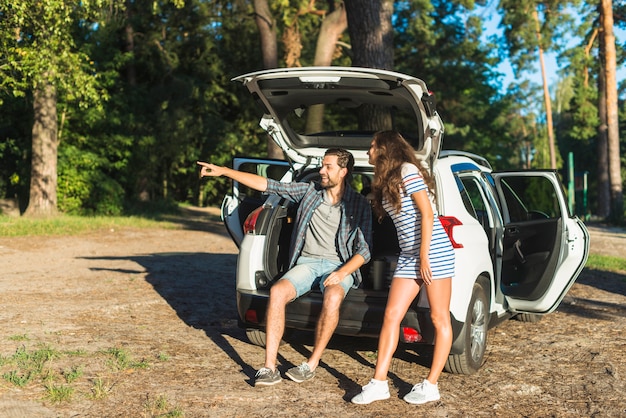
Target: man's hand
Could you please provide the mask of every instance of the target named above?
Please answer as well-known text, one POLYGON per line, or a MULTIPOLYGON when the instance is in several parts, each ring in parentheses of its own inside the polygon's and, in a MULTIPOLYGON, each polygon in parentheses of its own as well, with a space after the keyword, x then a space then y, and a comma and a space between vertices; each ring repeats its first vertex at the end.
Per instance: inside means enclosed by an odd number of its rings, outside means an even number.
POLYGON ((267 188, 268 183, 266 178, 253 173, 243 172, 226 167, 200 161, 197 161, 197 165, 201 166, 200 177, 215 177, 224 176, 229 178, 246 186, 259 191, 264 192, 267 188))
POLYGON ((323 283, 324 287, 330 287, 328 286, 339 284, 348 275, 337 271, 335 271, 330 274, 327 277, 323 283))
POLYGON ((213 164, 200 161, 197 161, 197 165, 201 166, 200 176, 202 177, 209 176, 214 177, 218 177, 224 175, 226 171, 224 167, 218 166, 213 164))

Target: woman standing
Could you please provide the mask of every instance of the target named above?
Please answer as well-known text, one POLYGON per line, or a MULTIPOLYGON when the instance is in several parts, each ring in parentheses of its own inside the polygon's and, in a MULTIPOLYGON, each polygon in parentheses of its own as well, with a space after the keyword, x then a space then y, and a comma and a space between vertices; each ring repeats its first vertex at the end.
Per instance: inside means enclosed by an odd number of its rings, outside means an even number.
POLYGON ((388 213, 396 228, 401 251, 391 284, 378 346, 378 357, 374 377, 351 401, 357 405, 390 398, 387 377, 393 355, 397 349, 401 322, 410 305, 421 289, 425 285, 435 332, 434 352, 430 371, 426 379, 414 386, 404 398, 407 403, 420 404, 440 399, 437 382, 447 360, 452 344, 452 331, 450 315, 451 280, 454 275, 454 253, 450 241, 433 209, 434 193, 434 181, 418 160, 412 147, 397 131, 384 131, 374 135, 368 155, 369 161, 375 168, 375 176, 372 185, 374 212, 379 221, 388 213))

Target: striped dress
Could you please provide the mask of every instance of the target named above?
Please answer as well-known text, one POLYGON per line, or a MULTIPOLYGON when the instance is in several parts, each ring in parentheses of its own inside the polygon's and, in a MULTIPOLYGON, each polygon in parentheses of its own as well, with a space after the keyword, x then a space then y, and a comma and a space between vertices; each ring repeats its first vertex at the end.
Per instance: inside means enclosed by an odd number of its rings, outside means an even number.
MULTIPOLYGON (((420 268, 421 220, 422 216, 412 200, 411 195, 422 190, 426 190, 430 198, 430 193, 417 167, 410 163, 404 163, 402 167, 402 185, 400 189, 401 205, 401 211, 397 213, 389 202, 383 199, 383 207, 393 221, 397 231, 399 244, 401 250, 394 276, 404 278, 421 278, 420 268)), ((447 235, 440 222, 435 210, 433 209, 435 216, 429 255, 433 279, 442 279, 454 276, 455 257, 453 248, 447 235)))

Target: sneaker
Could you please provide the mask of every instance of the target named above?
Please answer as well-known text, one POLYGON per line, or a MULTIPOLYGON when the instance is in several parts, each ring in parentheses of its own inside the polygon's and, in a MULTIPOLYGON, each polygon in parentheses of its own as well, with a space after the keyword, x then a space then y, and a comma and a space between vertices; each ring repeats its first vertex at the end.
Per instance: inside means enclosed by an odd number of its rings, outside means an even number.
POLYGON ((440 399, 440 395, 437 384, 433 384, 425 379, 422 383, 416 384, 409 393, 402 398, 407 402, 411 404, 423 404, 429 402, 436 401, 440 399))
POLYGON ((300 383, 310 379, 314 377, 315 372, 310 369, 309 365, 305 361, 299 366, 291 368, 284 374, 288 377, 295 382, 300 383))
POLYGON ((387 381, 381 382, 374 381, 373 378, 367 385, 362 387, 362 392, 358 394, 352 398, 351 402, 355 404, 365 405, 380 400, 384 400, 390 398, 390 395, 387 381))
POLYGON ((274 385, 282 381, 279 370, 272 370, 266 367, 262 367, 264 368, 259 369, 255 375, 255 379, 254 386, 269 386, 274 385))

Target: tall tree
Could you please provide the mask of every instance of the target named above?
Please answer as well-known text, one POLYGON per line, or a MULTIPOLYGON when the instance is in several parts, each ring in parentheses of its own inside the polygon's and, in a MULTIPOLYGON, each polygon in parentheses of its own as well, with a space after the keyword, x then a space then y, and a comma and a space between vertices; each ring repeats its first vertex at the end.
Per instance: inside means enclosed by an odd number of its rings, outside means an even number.
POLYGON ((553 50, 557 51, 561 48, 560 43, 563 39, 561 35, 562 31, 567 29, 572 18, 565 12, 570 0, 500 0, 498 7, 502 10, 503 14, 501 25, 504 29, 505 37, 514 66, 517 72, 529 67, 535 52, 541 66, 547 132, 551 168, 557 169, 557 155, 552 123, 552 113, 548 82, 545 73, 545 64, 542 59, 545 52, 553 50))
POLYGON ((0 84, 13 91, 15 95, 25 95, 32 91, 34 120, 32 132, 32 150, 30 194, 26 215, 51 215, 57 212, 57 184, 58 126, 56 106, 59 95, 85 104, 97 103, 99 99, 106 96, 98 87, 97 75, 93 70, 89 58, 76 49, 72 31, 75 25, 89 25, 93 11, 104 2, 98 1, 77 4, 69 0, 53 0, 45 1, 27 0, 16 2, 9 0, 0 0, 0 36, 5 39, 12 37, 12 42, 6 44, 5 59, 8 65, 0 66, 0 84))
MULTIPOLYGON (((519 167, 519 151, 522 145, 519 141, 527 141, 528 137, 521 135, 522 129, 512 129, 512 124, 519 125, 523 120, 517 116, 518 111, 511 109, 519 101, 519 108, 527 110, 531 104, 528 87, 510 91, 506 96, 499 93, 499 80, 502 76, 496 69, 501 59, 498 46, 490 39, 484 40, 482 10, 474 10, 475 3, 471 1, 429 0, 413 0, 409 2, 396 2, 394 12, 394 49, 396 70, 422 78, 437 98, 437 109, 444 121, 446 130, 443 146, 449 149, 460 149, 484 155, 500 168, 519 167)), ((529 128, 524 131, 530 136, 533 129, 529 128)))
MULTIPOLYGON (((278 67, 278 59, 277 36, 276 21, 273 16, 269 6, 267 0, 254 0, 255 20, 259 31, 261 48, 263 60, 263 68, 269 69, 278 67)), ((267 142, 268 156, 271 158, 283 158, 282 151, 268 135, 267 142)))
POLYGON ((552 106, 546 71, 544 55, 544 50, 542 45, 541 26, 539 19, 539 14, 537 9, 533 9, 532 14, 535 24, 538 49, 538 58, 541 71, 545 108, 546 118, 546 123, 548 138, 550 161, 550 166, 553 170, 557 168, 556 159, 556 151, 553 120, 552 106))
MULTIPOLYGON (((347 15, 343 3, 336 5, 334 0, 328 0, 328 12, 324 14, 316 44, 313 66, 330 66, 334 57, 337 53, 339 41, 347 27, 347 15)), ((310 107, 307 117, 306 124, 306 132, 320 132, 322 128, 323 124, 324 105, 315 105, 310 107)))
POLYGON ((604 66, 603 70, 605 81, 605 92, 606 104, 600 103, 600 106, 606 106, 607 135, 608 145, 609 175, 611 199, 611 217, 613 221, 621 223, 624 219, 623 190, 621 172, 619 135, 618 106, 616 72, 616 57, 615 38, 613 30, 614 21, 613 16, 613 6, 611 0, 600 0, 600 13, 601 53, 604 58, 604 66))
MULTIPOLYGON (((356 0, 344 0, 346 9, 351 45, 353 66, 374 68, 390 70, 394 69, 393 48, 393 28, 392 24, 393 0, 375 0, 364 2, 356 0)), ((364 106, 359 113, 359 124, 362 129, 371 129, 378 130, 392 128, 391 115, 374 106, 364 106)))
MULTIPOLYGON (((597 183, 598 195, 596 213, 598 216, 604 219, 608 218, 611 213, 611 193, 609 173, 608 129, 606 99, 606 92, 605 71, 599 71, 597 79, 598 93, 598 112, 599 124, 597 132, 597 145, 596 149, 597 155, 597 183)), ((605 41, 601 40, 600 45, 605 41)))
POLYGON ((384 69, 390 70, 394 68, 393 47, 393 29, 391 20, 394 5, 392 0, 375 0, 364 2, 356 0, 345 0, 348 24, 353 57, 352 61, 354 66, 384 69))

